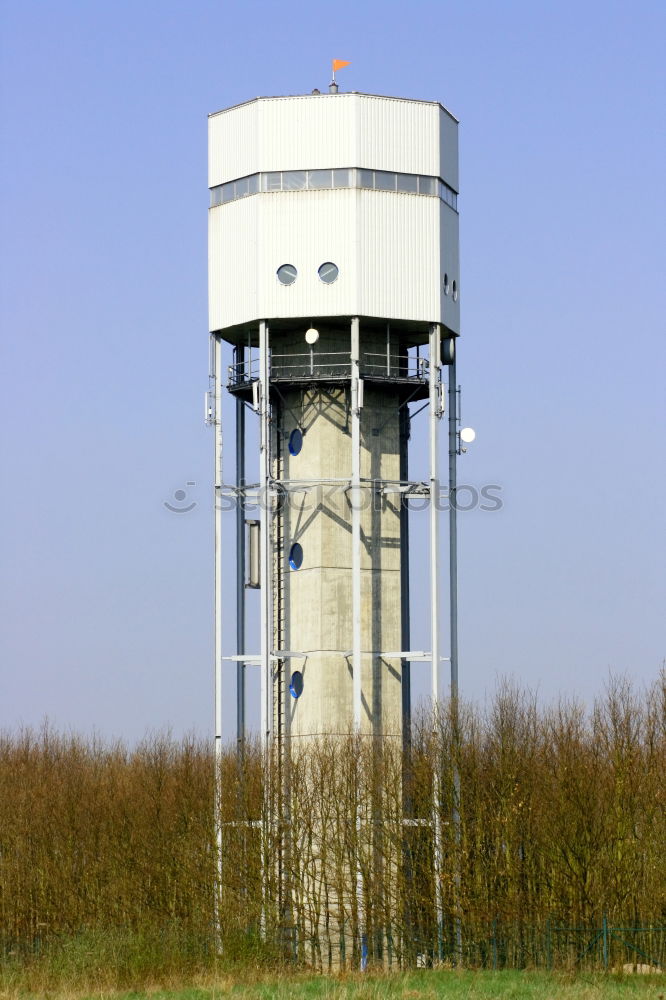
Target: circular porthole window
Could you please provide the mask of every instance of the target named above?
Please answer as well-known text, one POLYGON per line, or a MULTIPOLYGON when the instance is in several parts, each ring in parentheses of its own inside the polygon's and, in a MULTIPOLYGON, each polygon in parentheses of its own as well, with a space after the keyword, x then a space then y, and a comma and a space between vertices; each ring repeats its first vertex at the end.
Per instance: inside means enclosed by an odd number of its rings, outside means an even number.
POLYGON ((332 283, 337 279, 339 272, 338 268, 333 262, 326 262, 319 267, 318 274, 321 281, 325 283, 332 283))
POLYGON ((303 561, 303 551, 302 546, 298 543, 294 543, 291 547, 289 554, 289 564, 292 570, 299 570, 303 561))
POLYGON ((303 691, 304 683, 303 674, 299 671, 294 671, 292 674, 289 689, 291 694, 294 699, 298 699, 303 691))
POLYGON ((297 274, 297 270, 295 266, 290 264, 283 264, 278 269, 276 273, 279 281, 284 285, 291 285, 296 280, 297 274))
POLYGON ((444 274, 443 283, 443 288, 445 295, 449 295, 449 278, 447 273, 444 274))
POLYGON ((454 280, 452 283, 452 297, 454 301, 457 301, 458 297, 458 293, 456 281, 454 280))
POLYGON ((299 428, 295 428, 290 434, 288 442, 288 449, 291 456, 295 456, 299 454, 302 448, 303 440, 302 432, 299 428))

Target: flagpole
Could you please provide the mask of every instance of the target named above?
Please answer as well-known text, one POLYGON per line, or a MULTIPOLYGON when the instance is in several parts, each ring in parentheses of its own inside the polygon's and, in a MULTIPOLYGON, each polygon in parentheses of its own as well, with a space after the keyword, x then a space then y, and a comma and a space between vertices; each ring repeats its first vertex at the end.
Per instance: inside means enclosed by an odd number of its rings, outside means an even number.
POLYGON ((334 59, 332 61, 332 75, 331 86, 337 86, 336 75, 336 70, 350 65, 349 61, 334 59))

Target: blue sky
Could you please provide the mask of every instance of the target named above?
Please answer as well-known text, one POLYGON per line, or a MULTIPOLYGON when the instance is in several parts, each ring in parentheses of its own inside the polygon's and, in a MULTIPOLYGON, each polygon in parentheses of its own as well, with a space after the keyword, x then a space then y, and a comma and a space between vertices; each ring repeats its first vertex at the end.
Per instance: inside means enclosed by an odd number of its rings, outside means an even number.
MULTIPOLYGON (((325 89, 332 57, 352 60, 338 78, 343 89, 439 100, 461 118, 461 302, 464 330, 458 358, 465 420, 477 429, 477 440, 459 465, 462 482, 502 485, 503 511, 460 516, 461 685, 465 695, 482 701, 505 674, 537 690, 546 701, 563 694, 592 699, 612 669, 649 684, 666 655, 664 573, 664 59, 664 3, 536 2, 289 3, 6 1, 0 14, 3 147, 0 158, 2 210, 2 507, 3 619, 0 727, 36 724, 47 715, 56 726, 136 739, 152 728, 210 734, 212 717, 212 440, 201 419, 207 378, 206 113, 257 96, 325 89), (163 507, 179 488, 197 507, 184 516, 163 507)), ((425 621, 415 546, 415 632, 425 621)))

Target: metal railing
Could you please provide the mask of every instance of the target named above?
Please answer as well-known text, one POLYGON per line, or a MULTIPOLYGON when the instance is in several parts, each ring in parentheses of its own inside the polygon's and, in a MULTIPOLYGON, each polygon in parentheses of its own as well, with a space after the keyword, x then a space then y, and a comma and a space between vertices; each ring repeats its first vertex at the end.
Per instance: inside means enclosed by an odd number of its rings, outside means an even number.
MULTIPOLYGON (((271 379, 290 381, 290 380, 344 378, 350 375, 350 356, 348 352, 319 352, 312 350, 298 353, 271 353, 269 369, 271 379)), ((427 383, 430 363, 426 357, 407 354, 396 354, 385 352, 363 352, 360 361, 360 374, 370 378, 406 379, 427 383)), ((235 387, 255 381, 259 376, 259 355, 251 355, 247 360, 228 366, 229 386, 235 387)))
POLYGON ((361 362, 361 370, 364 374, 376 377, 418 379, 424 381, 428 380, 429 363, 427 357, 405 354, 394 354, 386 352, 367 352, 362 355, 361 362))
POLYGON ((247 360, 233 364, 228 366, 228 384, 231 386, 237 386, 257 380, 259 377, 259 359, 256 355, 247 360))
POLYGON ((308 352, 284 354, 271 353, 270 374, 271 378, 288 380, 292 379, 344 377, 350 374, 350 356, 348 352, 317 352, 313 350, 308 352))

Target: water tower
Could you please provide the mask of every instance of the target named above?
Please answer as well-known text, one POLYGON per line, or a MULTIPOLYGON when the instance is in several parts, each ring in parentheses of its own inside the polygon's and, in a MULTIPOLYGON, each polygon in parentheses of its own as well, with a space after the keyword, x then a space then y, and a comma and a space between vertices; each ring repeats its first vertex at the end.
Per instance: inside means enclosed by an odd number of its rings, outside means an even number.
POLYGON ((431 501, 440 481, 438 437, 445 405, 444 366, 449 365, 449 444, 456 439, 454 342, 459 332, 458 169, 458 121, 438 103, 355 93, 315 93, 302 96, 259 98, 209 116, 209 321, 214 357, 210 421, 215 424, 216 512, 216 737, 222 741, 222 660, 236 660, 238 737, 245 733, 245 669, 261 670, 261 736, 266 746, 278 739, 351 732, 403 739, 409 723, 410 663, 418 659, 431 662, 433 699, 438 699, 440 662, 438 505, 431 501), (223 503, 221 397, 226 389, 236 397, 236 444, 237 582, 236 654, 223 658, 222 583, 231 561, 222 549, 223 503), (410 649, 408 497, 429 497, 430 525, 430 649, 410 649), (428 406, 429 476, 421 482, 409 479, 410 405, 428 406), (245 595, 247 584, 260 587, 260 632, 245 641, 245 595), (246 462, 245 416, 249 407, 258 415, 260 449, 252 463, 246 462), (259 500, 259 513, 249 518, 246 505, 259 500))

